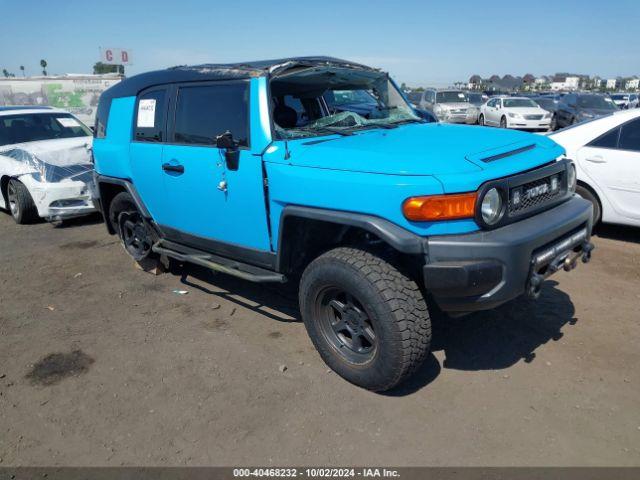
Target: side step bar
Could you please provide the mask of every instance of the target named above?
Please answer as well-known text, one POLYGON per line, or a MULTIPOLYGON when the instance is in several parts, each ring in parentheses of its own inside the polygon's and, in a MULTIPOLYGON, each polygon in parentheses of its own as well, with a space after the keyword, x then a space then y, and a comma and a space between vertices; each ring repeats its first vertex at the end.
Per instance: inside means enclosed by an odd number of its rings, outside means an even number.
POLYGON ((286 282, 286 277, 281 274, 259 267, 229 259, 197 250, 172 242, 164 240, 159 240, 152 248, 153 252, 175 259, 179 261, 193 263, 215 271, 227 274, 250 281, 259 283, 266 282, 271 282, 282 283, 286 282))

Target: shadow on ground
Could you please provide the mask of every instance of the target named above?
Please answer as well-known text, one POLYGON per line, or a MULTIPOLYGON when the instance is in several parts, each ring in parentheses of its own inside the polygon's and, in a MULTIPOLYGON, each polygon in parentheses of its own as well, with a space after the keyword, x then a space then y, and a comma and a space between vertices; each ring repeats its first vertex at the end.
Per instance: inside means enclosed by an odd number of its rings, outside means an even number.
MULTIPOLYGON (((537 301, 522 297, 493 310, 475 313, 461 318, 450 318, 434 310, 432 317, 433 336, 432 341, 432 351, 443 351, 445 358, 441 366, 432 352, 410 380, 396 389, 385 394, 393 396, 404 396, 415 392, 435 380, 442 368, 472 371, 506 369, 523 359, 527 364, 535 360, 537 348, 550 341, 556 341, 563 337, 562 329, 565 325, 577 323, 574 307, 568 295, 557 288, 558 282, 548 281, 543 284, 541 295, 537 301)), ((253 284, 224 275, 215 274, 208 270, 194 265, 173 265, 170 272, 181 277, 181 281, 184 285, 227 300, 277 321, 301 321, 297 303, 297 294, 294 289, 285 285, 253 284)))
POLYGON ((614 240, 636 243, 640 243, 640 228, 630 226, 607 224, 599 224, 594 230, 594 236, 614 240))

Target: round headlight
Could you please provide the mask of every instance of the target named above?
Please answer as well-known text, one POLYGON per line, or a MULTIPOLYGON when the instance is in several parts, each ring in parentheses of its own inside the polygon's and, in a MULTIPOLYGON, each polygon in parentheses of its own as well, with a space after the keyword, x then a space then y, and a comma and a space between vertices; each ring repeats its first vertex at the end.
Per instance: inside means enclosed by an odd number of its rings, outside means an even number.
POLYGON ((489 225, 493 225, 499 221, 502 215, 503 200, 501 195, 496 188, 491 188, 484 195, 481 206, 481 212, 484 222, 489 225))
POLYGON ((577 181, 577 177, 575 165, 576 164, 570 163, 567 170, 568 179, 567 180, 567 186, 569 191, 574 192, 576 188, 577 181))

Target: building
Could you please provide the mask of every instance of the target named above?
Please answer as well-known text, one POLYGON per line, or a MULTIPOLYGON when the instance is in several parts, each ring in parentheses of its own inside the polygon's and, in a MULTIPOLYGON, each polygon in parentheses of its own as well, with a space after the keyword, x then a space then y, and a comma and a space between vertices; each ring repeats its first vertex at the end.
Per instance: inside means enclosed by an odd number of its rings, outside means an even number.
POLYGON ((626 80, 625 87, 626 90, 636 90, 640 89, 640 78, 636 77, 633 77, 626 80))
POLYGON ((0 78, 0 106, 42 105, 62 108, 76 115, 80 120, 89 125, 93 125, 97 108, 99 96, 103 91, 122 80, 122 76, 115 74, 92 75, 86 74, 68 74, 59 76, 46 76, 15 78, 0 78))
POLYGON ((550 86, 551 90, 556 91, 573 90, 577 90, 580 86, 581 80, 581 76, 573 76, 557 74, 553 76, 550 86))
POLYGON ((621 87, 621 79, 619 78, 611 78, 606 80, 606 89, 609 90, 615 90, 621 87))

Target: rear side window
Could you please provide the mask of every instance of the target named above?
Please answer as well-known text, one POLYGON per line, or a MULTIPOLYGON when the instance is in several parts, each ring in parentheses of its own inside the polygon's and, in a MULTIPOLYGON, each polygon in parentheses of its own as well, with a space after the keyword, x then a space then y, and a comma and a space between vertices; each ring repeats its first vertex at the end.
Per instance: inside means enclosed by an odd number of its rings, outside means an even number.
POLYGON ((179 87, 175 115, 175 124, 173 140, 177 143, 200 145, 215 145, 217 136, 230 130, 234 139, 242 146, 248 146, 248 130, 249 90, 247 82, 233 82, 205 85, 179 87))
POLYGON ((149 142, 162 142, 165 130, 167 94, 166 88, 163 87, 145 91, 138 98, 136 109, 136 119, 134 133, 136 141, 149 142))
POLYGON ((640 119, 636 119, 622 126, 619 142, 619 148, 625 150, 640 151, 640 119))
POLYGON ((595 147, 606 148, 617 148, 618 144, 618 140, 620 131, 620 127, 617 127, 599 137, 590 143, 589 146, 595 147))
POLYGON ((111 104, 111 99, 101 99, 99 102, 96 117, 94 130, 94 134, 95 138, 105 138, 106 136, 108 117, 111 104))

